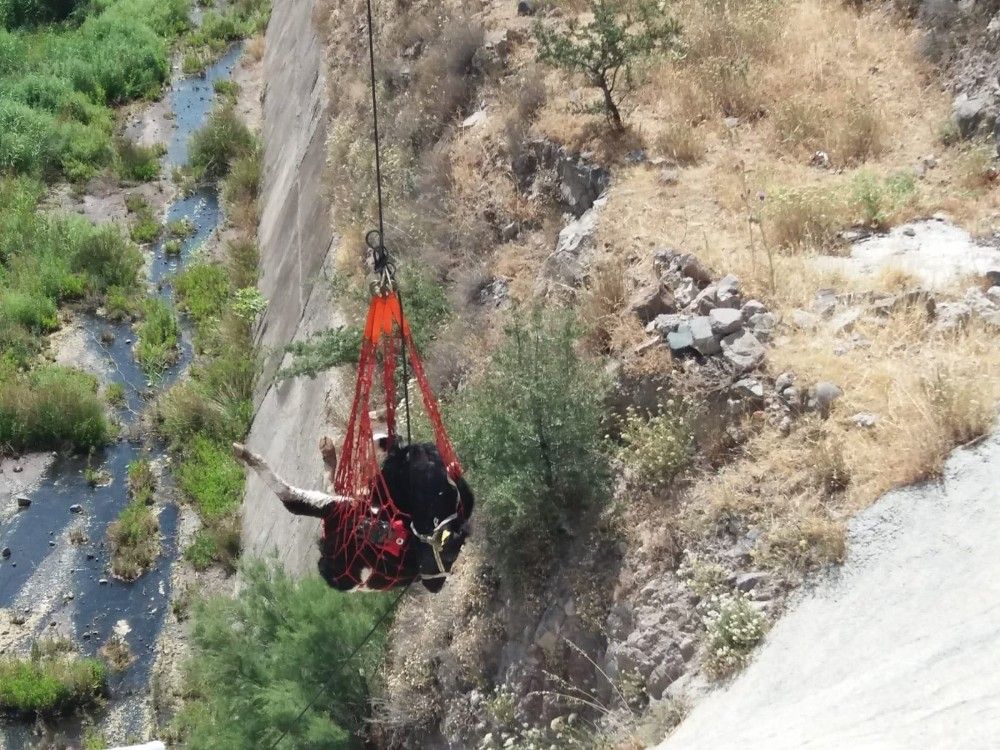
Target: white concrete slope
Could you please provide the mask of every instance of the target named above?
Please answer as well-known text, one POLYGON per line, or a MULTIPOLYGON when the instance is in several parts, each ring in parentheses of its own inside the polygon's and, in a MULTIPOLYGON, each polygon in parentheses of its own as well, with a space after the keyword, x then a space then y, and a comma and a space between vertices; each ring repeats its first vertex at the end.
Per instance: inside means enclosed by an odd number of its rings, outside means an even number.
POLYGON ((707 696, 660 747, 664 750, 865 749, 1000 748, 1000 436, 995 435, 977 447, 956 452, 948 462, 944 481, 890 493, 853 521, 847 562, 802 596, 772 630, 752 664, 732 684, 707 696))

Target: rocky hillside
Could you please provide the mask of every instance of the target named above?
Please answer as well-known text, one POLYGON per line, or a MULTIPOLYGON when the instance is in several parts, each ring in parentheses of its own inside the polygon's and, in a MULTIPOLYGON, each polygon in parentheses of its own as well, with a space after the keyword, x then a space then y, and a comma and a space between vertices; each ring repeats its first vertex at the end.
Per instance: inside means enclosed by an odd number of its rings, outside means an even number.
MULTIPOLYGON (((594 79, 559 65, 558 43, 608 9, 602 2, 430 2, 376 3, 377 74, 383 110, 389 241, 419 309, 435 309, 423 343, 432 375, 459 436, 469 434, 469 404, 504 367, 508 325, 528 310, 568 310, 579 325, 573 352, 591 373, 600 411, 598 447, 611 472, 601 498, 567 498, 552 536, 533 530, 509 539, 498 522, 499 496, 482 491, 476 535, 441 595, 409 593, 397 614, 374 703, 370 740, 384 747, 637 747, 662 739, 711 683, 742 669, 792 591, 807 577, 844 559, 849 518, 891 488, 939 476, 947 453, 989 431, 1000 390, 1000 252, 996 243, 994 34, 991 3, 676 0, 656 9, 679 25, 644 28, 641 3, 613 8, 610 18, 632 35, 651 34, 659 41, 622 71, 621 129, 606 115, 594 79), (542 539, 544 550, 512 568, 506 551, 542 539), (427 288, 446 289, 446 299, 426 303, 427 288)), ((317 440, 341 421, 352 371, 327 348, 303 347, 319 377, 273 377, 281 367, 300 373, 286 343, 339 342, 336 326, 356 324, 363 293, 362 235, 373 223, 364 5, 277 2, 267 34, 261 288, 271 303, 257 337, 268 353, 251 439, 293 482, 321 486, 317 440)), ((316 527, 287 521, 251 479, 244 514, 244 542, 252 554, 276 547, 292 571, 308 569, 316 527)), ((523 468, 460 439, 471 482, 487 489, 523 468)))

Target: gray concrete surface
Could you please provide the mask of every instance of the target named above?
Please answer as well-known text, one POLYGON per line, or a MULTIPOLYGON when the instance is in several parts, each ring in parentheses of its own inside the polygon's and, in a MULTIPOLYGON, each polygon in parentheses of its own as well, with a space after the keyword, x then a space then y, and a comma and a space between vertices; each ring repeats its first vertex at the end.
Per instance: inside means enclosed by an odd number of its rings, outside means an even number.
MULTIPOLYGON (((313 0, 278 0, 274 5, 267 32, 263 71, 265 83, 262 130, 264 149, 262 216, 259 231, 261 250, 260 289, 270 303, 256 334, 265 359, 256 397, 256 414, 247 444, 264 456, 279 473, 301 487, 322 488, 322 463, 316 444, 322 432, 329 432, 327 402, 342 403, 337 374, 275 384, 273 378, 281 364, 285 345, 340 321, 331 301, 327 273, 334 242, 323 182, 327 113, 326 81, 322 45, 312 25, 313 0)), ((290 516, 255 475, 248 479, 243 515, 243 549, 252 556, 275 553, 292 574, 314 571, 319 524, 316 520, 290 516)))
POLYGON ((658 747, 664 750, 779 750, 795 748, 853 750, 980 749, 1000 747, 1000 462, 1000 433, 972 449, 959 451, 949 460, 944 481, 890 493, 853 521, 847 562, 817 582, 774 627, 754 661, 734 683, 707 696, 671 736, 658 747))

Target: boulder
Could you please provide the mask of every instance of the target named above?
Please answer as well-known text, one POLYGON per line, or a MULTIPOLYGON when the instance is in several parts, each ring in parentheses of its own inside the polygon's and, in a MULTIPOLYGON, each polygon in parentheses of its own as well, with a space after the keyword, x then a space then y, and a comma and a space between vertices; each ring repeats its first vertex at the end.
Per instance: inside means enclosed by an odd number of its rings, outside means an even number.
POLYGON ((794 383, 796 375, 792 372, 782 372, 775 380, 775 389, 779 394, 794 383))
POLYGON ((742 305, 742 299, 739 279, 733 275, 727 275, 717 282, 716 298, 720 306, 738 308, 742 305))
POLYGON ((683 675, 685 670, 684 660, 677 645, 672 645, 668 652, 653 668, 645 678, 646 692, 652 700, 659 700, 670 685, 683 675))
POLYGON ((690 320, 690 316, 682 314, 674 314, 673 313, 659 315, 646 326, 646 330, 651 333, 658 332, 665 336, 669 333, 677 330, 679 326, 686 323, 690 320))
POLYGON ((990 287, 1000 287, 1000 269, 993 269, 985 272, 984 276, 987 283, 990 287))
POLYGON ((825 288, 818 291, 812 305, 812 312, 820 316, 825 317, 831 316, 838 305, 838 300, 836 290, 829 288, 825 288))
POLYGON ((590 164, 584 157, 562 151, 556 165, 557 174, 560 180, 560 196, 577 218, 592 207, 610 183, 610 172, 603 166, 590 164))
POLYGON ((831 333, 836 334, 850 332, 861 315, 861 310, 858 308, 849 308, 834 315, 828 324, 828 328, 831 333))
POLYGON ((30 507, 32 503, 31 499, 27 495, 19 494, 14 497, 17 507, 22 509, 30 507))
POLYGON ((857 427, 865 429, 870 429, 877 425, 880 416, 871 412, 860 412, 851 416, 849 420, 857 427))
POLYGON ((697 316, 690 321, 689 328, 691 332, 693 348, 701 354, 705 356, 710 356, 722 350, 718 339, 713 331, 712 323, 709 316, 697 316))
POLYGON ((819 381, 808 392, 806 405, 808 409, 817 412, 824 418, 828 417, 834 401, 840 397, 843 393, 839 387, 832 383, 825 381, 819 381))
POLYGON ((768 312, 764 304, 757 300, 750 300, 745 302, 740 309, 744 320, 748 320, 753 316, 761 313, 768 312))
POLYGON ((679 354, 691 349, 694 344, 694 340, 691 329, 689 324, 684 323, 674 331, 667 334, 667 342, 668 346, 673 353, 679 354))
POLYGON ((734 584, 736 589, 744 593, 752 590, 767 581, 768 577, 767 573, 756 571, 741 574, 736 577, 734 584))
POLYGON ((820 319, 816 314, 800 309, 794 309, 791 313, 792 321, 796 327, 805 330, 813 330, 819 325, 820 319))
POLYGON ((685 253, 678 258, 678 269, 682 276, 692 279, 700 286, 705 286, 712 282, 712 275, 697 257, 689 253, 685 253))
POLYGON ((640 288, 633 297, 629 305, 629 310, 638 317, 641 322, 645 324, 652 321, 661 315, 675 312, 677 308, 673 295, 662 283, 657 281, 640 288))
POLYGON ((531 0, 519 0, 517 4, 517 14, 520 16, 531 16, 535 14, 535 3, 531 0))
POLYGON ((726 337, 722 340, 721 345, 724 357, 735 366, 738 371, 744 372, 752 370, 763 361, 765 354, 764 347, 752 333, 746 332, 737 332, 726 337))
POLYGON ((694 279, 685 277, 678 282, 674 287, 672 292, 678 307, 683 308, 688 307, 694 301, 698 294, 698 290, 697 285, 694 279))
POLYGON ((697 314, 706 315, 717 306, 716 292, 717 288, 714 284, 710 284, 703 289, 688 306, 689 310, 697 314))
POLYGON ((74 504, 69 507, 69 511, 74 514, 79 514, 83 512, 82 505, 78 504, 74 504))
POLYGON ((736 394, 741 397, 756 400, 761 400, 764 396, 764 388, 761 382, 755 378, 745 378, 737 381, 733 385, 733 389, 736 394))
POLYGON ((992 286, 987 290, 985 294, 988 299, 995 305, 1000 306, 1000 286, 992 286))
POLYGON ((990 101, 984 93, 971 96, 962 91, 955 99, 952 106, 952 118, 962 138, 969 139, 985 132, 992 131, 996 118, 995 113, 991 112, 990 101))
POLYGON ((761 341, 768 341, 773 337, 777 322, 773 313, 766 312, 753 315, 748 322, 748 329, 761 341))
POLYGON ((0 558, 5 559, 10 558, 12 553, 10 547, 4 547, 0 552, 0 558))
POLYGON ((578 287, 582 285, 595 248, 594 236, 600 210, 603 205, 603 200, 598 202, 581 217, 571 222, 560 231, 555 252, 547 259, 544 268, 545 277, 559 285, 571 287, 578 287))
POLYGON ((709 316, 713 332, 718 335, 723 336, 736 332, 742 325, 743 319, 741 311, 731 308, 717 308, 710 311, 709 316))
POLYGON ((972 311, 970 306, 963 302, 941 302, 936 307, 936 318, 935 327, 937 330, 945 332, 954 331, 966 325, 970 319, 972 311))

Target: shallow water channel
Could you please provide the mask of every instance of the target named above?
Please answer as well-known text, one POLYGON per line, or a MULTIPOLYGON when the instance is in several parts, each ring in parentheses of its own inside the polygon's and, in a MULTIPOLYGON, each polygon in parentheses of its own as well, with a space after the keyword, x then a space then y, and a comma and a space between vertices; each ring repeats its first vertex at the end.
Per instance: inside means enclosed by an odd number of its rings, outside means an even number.
MULTIPOLYGON (((105 532, 128 501, 126 474, 128 464, 139 457, 154 461, 164 456, 162 445, 148 451, 139 437, 123 437, 89 459, 89 466, 106 470, 113 480, 106 486, 91 487, 84 475, 88 457, 58 454, 35 489, 26 493, 32 504, 0 523, 0 548, 10 547, 10 558, 0 560, 0 608, 7 608, 38 637, 57 635, 73 639, 82 654, 94 655, 115 631, 123 632, 135 659, 125 671, 110 676, 107 713, 116 712, 124 735, 141 735, 146 712, 138 710, 149 688, 156 641, 170 606, 170 568, 177 555, 178 507, 157 497, 162 548, 154 567, 132 584, 112 579, 105 532), (71 531, 82 531, 89 541, 81 546, 70 542, 71 531), (80 513, 70 512, 73 505, 83 506, 80 513)), ((183 339, 179 361, 159 377, 150 379, 140 369, 132 353, 136 336, 130 323, 113 324, 92 316, 82 319, 90 354, 105 366, 107 381, 124 385, 126 397, 117 416, 123 424, 122 436, 135 434, 139 416, 151 397, 174 382, 190 363, 192 355, 190 328, 182 318, 183 339)), ((167 96, 175 125, 164 159, 164 174, 186 162, 189 136, 204 123, 213 106, 215 80, 230 78, 241 51, 237 45, 202 76, 177 78, 167 96)), ((170 277, 219 226, 220 210, 215 186, 206 186, 173 202, 166 211, 166 222, 187 217, 197 229, 185 242, 179 258, 166 259, 162 240, 152 247, 149 266, 150 294, 173 300, 170 277)), ((0 747, 12 750, 28 749, 37 738, 29 726, 12 722, 0 726, 0 747)), ((69 739, 78 731, 70 721, 58 733, 69 739)))

